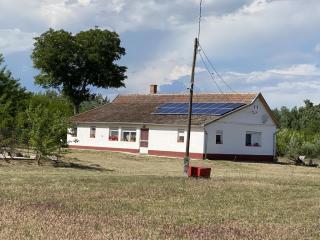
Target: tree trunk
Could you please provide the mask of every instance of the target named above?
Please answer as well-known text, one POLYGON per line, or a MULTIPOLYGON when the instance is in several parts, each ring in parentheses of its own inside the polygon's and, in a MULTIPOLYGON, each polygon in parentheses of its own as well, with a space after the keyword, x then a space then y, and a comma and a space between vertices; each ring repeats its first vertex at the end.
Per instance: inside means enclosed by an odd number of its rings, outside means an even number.
POLYGON ((41 164, 41 155, 40 154, 36 154, 36 158, 38 166, 42 165, 41 164))
POLYGON ((79 114, 80 106, 80 104, 74 104, 74 115, 75 115, 79 114))

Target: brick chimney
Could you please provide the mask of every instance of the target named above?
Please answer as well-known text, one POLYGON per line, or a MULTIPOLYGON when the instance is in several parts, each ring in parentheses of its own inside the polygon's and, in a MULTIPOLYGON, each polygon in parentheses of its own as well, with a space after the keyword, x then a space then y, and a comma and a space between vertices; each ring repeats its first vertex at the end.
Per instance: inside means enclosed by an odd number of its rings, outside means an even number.
POLYGON ((157 94, 157 85, 153 84, 151 84, 150 87, 150 94, 157 94))

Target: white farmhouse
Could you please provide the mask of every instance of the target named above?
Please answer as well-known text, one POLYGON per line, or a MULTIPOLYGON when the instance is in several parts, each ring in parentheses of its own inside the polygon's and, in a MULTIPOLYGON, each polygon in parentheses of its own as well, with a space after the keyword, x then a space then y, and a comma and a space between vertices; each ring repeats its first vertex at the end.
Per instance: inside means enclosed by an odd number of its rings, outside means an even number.
MULTIPOLYGON (((187 109, 189 96, 182 94, 157 94, 157 85, 151 85, 150 94, 140 95, 119 95, 113 102, 87 112, 74 116, 72 120, 76 126, 68 136, 69 147, 75 149, 88 149, 118 151, 164 156, 183 157, 186 145, 187 125, 188 118, 187 109)), ((250 93, 220 94, 195 94, 194 98, 190 147, 190 158, 198 158, 255 161, 273 161, 275 154, 275 136, 277 125, 271 110, 261 94, 250 93)))

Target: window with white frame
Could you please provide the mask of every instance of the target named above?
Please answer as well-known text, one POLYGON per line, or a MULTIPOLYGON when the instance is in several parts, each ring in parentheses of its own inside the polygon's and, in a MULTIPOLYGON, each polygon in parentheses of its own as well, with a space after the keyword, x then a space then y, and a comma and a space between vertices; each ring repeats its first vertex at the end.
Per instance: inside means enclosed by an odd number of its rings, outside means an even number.
POLYGON ((183 143, 185 139, 185 133, 184 129, 178 129, 177 142, 183 143))
POLYGON ((121 140, 127 142, 136 142, 136 136, 137 134, 135 129, 123 129, 122 131, 122 135, 121 140))
POLYGON ((71 127, 70 135, 73 137, 77 137, 77 127, 73 127, 72 129, 71 127))
POLYGON ((109 140, 112 141, 118 141, 119 139, 119 129, 117 128, 110 128, 109 131, 109 140))
POLYGON ((96 127, 90 127, 90 138, 95 138, 96 136, 96 127))
POLYGON ((217 130, 216 133, 216 144, 223 144, 223 131, 221 130, 217 130))
POLYGON ((245 142, 246 146, 259 147, 261 146, 261 137, 262 133, 260 132, 246 132, 245 142))

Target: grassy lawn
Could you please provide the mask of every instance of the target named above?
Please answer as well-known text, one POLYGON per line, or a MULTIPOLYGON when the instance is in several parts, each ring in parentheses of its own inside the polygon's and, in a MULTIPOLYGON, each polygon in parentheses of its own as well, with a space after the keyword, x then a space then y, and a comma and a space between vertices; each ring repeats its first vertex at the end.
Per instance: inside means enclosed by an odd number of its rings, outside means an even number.
POLYGON ((8 163, 0 162, 0 239, 197 239, 320 239, 320 169, 276 164, 239 163, 224 161, 193 161, 192 165, 210 166, 213 172, 211 180, 189 179, 182 175, 182 160, 122 154, 118 153, 85 151, 74 151, 67 155, 70 163, 59 167, 54 167, 47 164, 39 167, 30 162, 16 162, 8 163))

